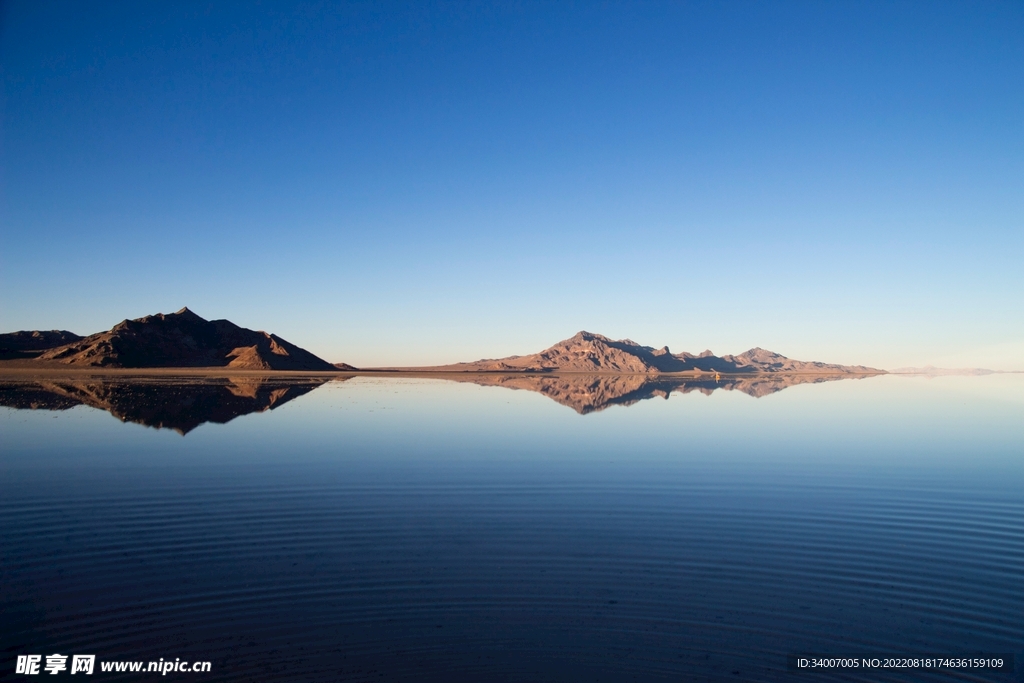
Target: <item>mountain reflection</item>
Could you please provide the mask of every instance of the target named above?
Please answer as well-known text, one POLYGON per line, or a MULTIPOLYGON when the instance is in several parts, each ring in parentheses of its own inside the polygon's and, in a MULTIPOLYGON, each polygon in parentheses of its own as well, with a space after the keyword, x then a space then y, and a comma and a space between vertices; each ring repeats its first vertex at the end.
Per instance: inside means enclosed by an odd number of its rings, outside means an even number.
POLYGON ((83 405, 107 411, 123 422, 131 422, 160 429, 171 429, 183 435, 208 422, 223 424, 241 415, 273 409, 324 384, 328 379, 282 379, 247 376, 221 379, 175 380, 133 379, 129 381, 113 381, 91 378, 83 380, 45 380, 0 384, 0 405, 12 408, 40 410, 64 410, 83 405))
POLYGON ((642 400, 658 397, 667 399, 672 392, 687 393, 695 391, 708 395, 717 390, 737 391, 759 398, 796 385, 850 379, 849 375, 828 375, 788 374, 714 378, 710 376, 688 378, 640 375, 604 375, 600 376, 515 374, 501 375, 474 374, 463 377, 449 375, 445 378, 486 386, 497 386, 538 392, 580 414, 596 412, 613 405, 630 406, 642 400))
MULTIPOLYGON (((183 435, 208 422, 223 424, 241 415, 272 410, 330 381, 341 382, 350 377, 295 378, 269 377, 243 377, 188 379, 176 378, 134 378, 127 380, 91 377, 82 379, 40 379, 17 382, 0 382, 0 406, 19 409, 60 411, 83 405, 107 411, 123 422, 131 422, 159 429, 172 429, 183 435)), ((439 379, 537 392, 583 415, 600 411, 612 405, 629 406, 646 399, 696 391, 708 395, 717 390, 739 391, 754 397, 763 397, 794 385, 848 379, 849 375, 767 375, 715 377, 709 375, 694 377, 636 375, 632 374, 590 376, 522 373, 508 374, 467 373, 435 375, 439 379)))

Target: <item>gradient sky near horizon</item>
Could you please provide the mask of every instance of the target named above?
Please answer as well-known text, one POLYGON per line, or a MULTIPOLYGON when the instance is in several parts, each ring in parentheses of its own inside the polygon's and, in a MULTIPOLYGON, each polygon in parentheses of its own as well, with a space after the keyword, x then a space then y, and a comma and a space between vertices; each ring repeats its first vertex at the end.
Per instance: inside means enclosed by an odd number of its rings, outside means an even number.
POLYGON ((1024 5, 1019 2, 451 3, 58 3, 21 1, 0 7, 0 67, 3 81, 0 153, 0 329, 65 329, 86 335, 130 318, 182 308, 278 334, 326 358, 358 365, 440 363, 537 351, 582 329, 680 351, 736 353, 757 345, 797 358, 892 367, 927 364, 1024 370, 1024 5))

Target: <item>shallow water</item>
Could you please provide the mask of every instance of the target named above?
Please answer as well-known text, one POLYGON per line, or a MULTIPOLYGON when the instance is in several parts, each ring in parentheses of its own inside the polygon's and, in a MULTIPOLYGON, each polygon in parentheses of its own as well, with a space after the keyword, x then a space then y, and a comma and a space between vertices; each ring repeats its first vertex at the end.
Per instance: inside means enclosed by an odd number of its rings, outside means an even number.
MULTIPOLYGON (((547 391, 422 379, 355 378, 324 383, 218 383, 202 389, 172 384, 6 386, 0 415, 1 675, 12 674, 17 654, 92 653, 100 660, 209 660, 210 674, 168 674, 170 678, 217 680, 461 680, 488 681, 640 680, 1021 680, 1024 629, 1024 376, 884 377, 792 386, 756 398, 740 391, 645 390, 581 409, 547 391), (789 672, 786 655, 795 654, 1015 654, 1015 672, 883 671, 789 672)), ((96 671, 104 679, 132 677, 96 671)))

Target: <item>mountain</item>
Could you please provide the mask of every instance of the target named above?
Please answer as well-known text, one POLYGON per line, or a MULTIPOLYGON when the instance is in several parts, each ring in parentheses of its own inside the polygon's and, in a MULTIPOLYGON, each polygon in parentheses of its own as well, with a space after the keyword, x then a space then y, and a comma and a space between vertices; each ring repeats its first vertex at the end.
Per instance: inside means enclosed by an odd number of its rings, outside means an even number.
POLYGON ((886 371, 860 366, 850 366, 793 360, 779 354, 756 347, 738 355, 716 356, 709 350, 697 355, 686 353, 672 354, 667 346, 660 349, 641 345, 628 339, 616 341, 602 335, 582 331, 574 336, 536 354, 417 369, 446 372, 547 372, 648 374, 685 372, 735 374, 772 373, 855 374, 880 374, 886 371))
POLYGON ((320 386, 330 378, 289 378, 285 380, 265 377, 237 377, 200 382, 172 383, 134 379, 130 382, 111 382, 93 378, 82 380, 66 380, 0 383, 0 406, 18 409, 60 411, 84 405, 106 411, 123 422, 132 422, 159 429, 171 429, 183 435, 205 423, 225 423, 240 415, 271 410, 320 386))
POLYGON ((226 320, 207 321, 184 307, 174 314, 158 314, 121 322, 108 331, 99 333, 46 350, 37 357, 41 361, 51 361, 73 366, 120 368, 224 367, 236 369, 261 370, 335 371, 334 366, 309 352, 275 335, 240 327, 226 320))
POLYGON ((53 330, 51 331, 21 331, 10 333, 0 334, 0 359, 25 358, 37 357, 42 351, 80 340, 81 336, 65 330, 53 330))

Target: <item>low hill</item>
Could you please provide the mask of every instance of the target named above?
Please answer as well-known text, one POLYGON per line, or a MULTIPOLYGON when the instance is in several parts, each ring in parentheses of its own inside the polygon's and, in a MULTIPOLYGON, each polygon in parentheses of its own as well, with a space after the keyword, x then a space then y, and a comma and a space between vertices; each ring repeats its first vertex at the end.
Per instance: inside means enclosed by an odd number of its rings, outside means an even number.
POLYGON ((336 371, 333 365, 309 352, 275 335, 240 327, 226 320, 207 320, 184 308, 172 314, 158 314, 121 322, 108 331, 99 333, 46 350, 38 356, 38 360, 55 362, 73 366, 120 368, 157 368, 220 367, 249 370, 336 371))
POLYGON ((574 336, 535 354, 416 369, 443 372, 561 372, 584 373, 629 373, 646 374, 688 372, 702 372, 727 374, 772 373, 857 374, 880 374, 886 371, 860 366, 848 366, 809 361, 798 361, 761 348, 754 348, 738 355, 715 356, 710 350, 696 355, 685 352, 673 355, 666 346, 659 349, 638 344, 630 340, 613 340, 602 335, 582 331, 574 336))
POLYGON ((10 333, 0 334, 0 359, 23 358, 31 358, 39 355, 42 351, 80 340, 81 336, 65 330, 37 331, 21 331, 10 333))

